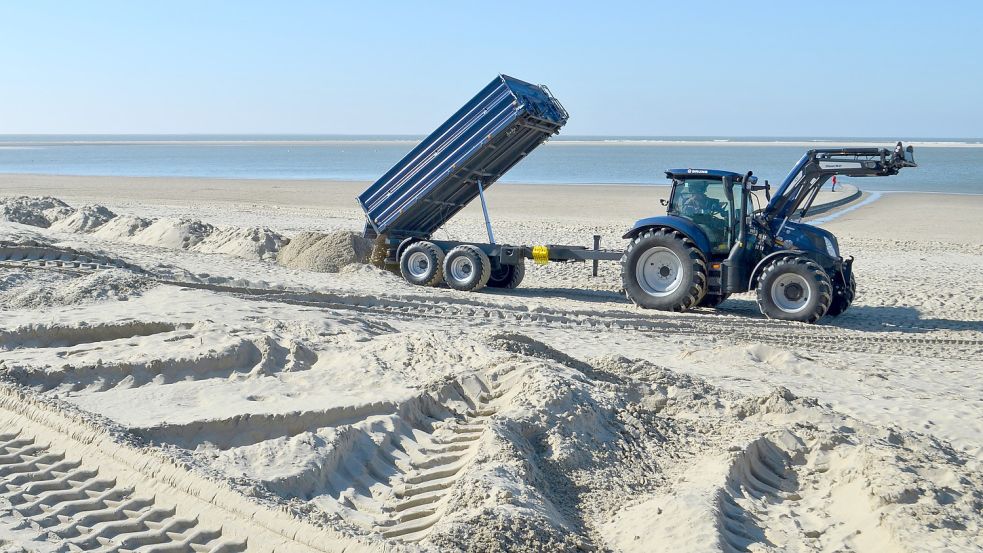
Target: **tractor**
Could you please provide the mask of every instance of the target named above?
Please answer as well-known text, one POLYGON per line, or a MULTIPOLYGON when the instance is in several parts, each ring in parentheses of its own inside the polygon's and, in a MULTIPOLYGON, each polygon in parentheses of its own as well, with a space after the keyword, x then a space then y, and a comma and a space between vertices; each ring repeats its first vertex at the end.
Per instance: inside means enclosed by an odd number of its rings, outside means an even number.
POLYGON ((621 258, 621 274, 625 295, 639 307, 682 312, 695 307, 715 307, 732 294, 754 291, 760 312, 769 318, 814 323, 826 315, 838 316, 849 308, 856 294, 856 280, 852 269, 853 257, 843 258, 836 236, 824 229, 802 222, 824 184, 835 175, 860 177, 896 175, 904 167, 916 167, 911 146, 905 147, 899 142, 893 151, 880 148, 844 148, 808 150, 773 194, 767 181, 760 185, 751 171, 743 174, 720 170, 676 169, 665 171, 672 184, 666 215, 640 219, 623 238, 631 240, 621 258), (767 203, 764 208, 754 209, 758 192, 764 192, 767 203))

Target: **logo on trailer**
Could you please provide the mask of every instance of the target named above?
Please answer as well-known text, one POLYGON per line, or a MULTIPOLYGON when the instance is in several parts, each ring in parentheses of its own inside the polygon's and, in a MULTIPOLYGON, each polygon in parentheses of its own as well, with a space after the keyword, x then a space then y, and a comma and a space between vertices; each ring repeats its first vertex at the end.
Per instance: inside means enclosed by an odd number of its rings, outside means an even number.
POLYGON ((710 172, 707 170, 691 169, 687 169, 687 173, 692 174, 707 174, 710 172))

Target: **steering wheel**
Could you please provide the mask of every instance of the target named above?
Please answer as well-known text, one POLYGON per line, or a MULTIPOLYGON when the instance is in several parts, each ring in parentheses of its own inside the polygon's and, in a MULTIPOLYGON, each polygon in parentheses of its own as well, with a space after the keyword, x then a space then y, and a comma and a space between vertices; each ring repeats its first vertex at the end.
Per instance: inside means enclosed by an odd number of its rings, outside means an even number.
POLYGON ((705 196, 701 198, 696 196, 691 195, 684 200, 682 207, 689 212, 699 214, 714 215, 718 215, 726 217, 727 211, 724 205, 719 201, 705 196))

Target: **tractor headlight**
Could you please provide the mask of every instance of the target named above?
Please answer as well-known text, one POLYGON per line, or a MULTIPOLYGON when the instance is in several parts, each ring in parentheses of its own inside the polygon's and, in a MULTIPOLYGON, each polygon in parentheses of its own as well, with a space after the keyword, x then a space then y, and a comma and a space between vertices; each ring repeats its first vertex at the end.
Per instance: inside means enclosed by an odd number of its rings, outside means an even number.
POLYGON ((836 247, 832 241, 829 237, 824 237, 824 239, 828 254, 832 257, 838 257, 838 252, 836 247))

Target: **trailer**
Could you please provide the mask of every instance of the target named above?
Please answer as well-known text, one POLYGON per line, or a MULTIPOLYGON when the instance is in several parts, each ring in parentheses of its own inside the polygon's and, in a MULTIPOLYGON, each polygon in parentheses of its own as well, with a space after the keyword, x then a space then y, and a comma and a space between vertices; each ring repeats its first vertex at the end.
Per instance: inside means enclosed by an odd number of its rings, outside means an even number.
POLYGON ((593 261, 595 274, 598 260, 619 260, 623 252, 599 249, 597 236, 593 247, 565 245, 508 245, 495 242, 484 192, 508 170, 561 129, 568 119, 568 113, 545 86, 531 84, 506 75, 500 75, 490 83, 357 198, 366 216, 365 237, 376 241, 377 248, 382 250, 381 261, 391 268, 397 267, 404 278, 414 284, 434 286, 445 282, 452 288, 471 291, 487 286, 513 288, 520 283, 524 274, 524 262, 528 259, 539 263, 593 261), (488 242, 482 243, 432 240, 433 233, 476 198, 481 202, 488 242))

